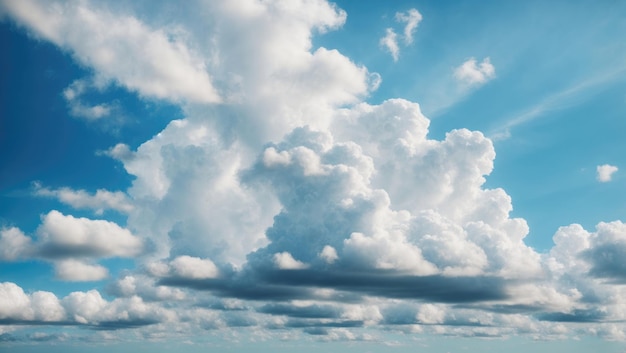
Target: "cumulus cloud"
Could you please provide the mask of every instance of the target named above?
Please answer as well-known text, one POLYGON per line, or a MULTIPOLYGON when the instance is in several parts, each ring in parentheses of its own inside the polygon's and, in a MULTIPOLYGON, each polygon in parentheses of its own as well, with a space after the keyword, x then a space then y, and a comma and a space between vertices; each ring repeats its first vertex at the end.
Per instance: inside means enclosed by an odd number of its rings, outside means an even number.
POLYGON ((618 172, 618 167, 612 165, 606 164, 602 165, 597 166, 596 170, 597 174, 596 178, 599 182, 603 182, 603 183, 611 181, 614 173, 618 172))
POLYGON ((95 265, 72 259, 62 260, 55 263, 55 270, 57 278, 67 281, 98 281, 108 277, 108 270, 104 267, 99 265, 95 265))
POLYGON ((15 227, 5 228, 0 230, 0 260, 7 261, 15 260, 23 257, 29 254, 32 244, 31 238, 27 237, 21 230, 15 227))
POLYGON ((38 238, 37 246, 40 256, 51 259, 69 257, 131 257, 141 253, 143 246, 142 241, 126 229, 122 228, 115 223, 103 220, 92 220, 85 218, 76 218, 70 215, 64 215, 57 211, 52 211, 43 217, 42 224, 37 230, 38 238))
MULTIPOLYGON (((117 160, 134 180, 127 192, 95 191, 36 186, 35 195, 54 198, 75 208, 94 210, 98 215, 112 209, 127 215, 126 225, 71 216, 54 210, 44 215, 32 239, 15 227, 0 230, 0 259, 7 261, 38 258, 53 263, 58 278, 67 281, 98 281, 110 275, 100 259, 113 257, 136 258, 139 268, 124 271, 107 286, 108 300, 98 291, 73 292, 61 299, 48 292, 27 293, 14 283, 0 283, 0 321, 11 323, 82 325, 102 329, 160 326, 150 333, 167 335, 190 330, 241 327, 276 332, 288 329, 329 340, 367 340, 373 337, 354 333, 353 328, 374 328, 448 335, 498 337, 526 332, 540 338, 586 333, 569 322, 583 321, 607 324, 626 319, 623 303, 624 266, 618 261, 625 255, 625 232, 622 222, 600 223, 592 233, 575 224, 556 231, 553 250, 542 255, 523 242, 530 230, 524 219, 512 217, 512 200, 505 190, 484 185, 495 164, 494 144, 479 131, 452 130, 439 140, 428 137, 429 122, 415 102, 392 98, 374 106, 361 100, 376 88, 379 77, 335 50, 313 47, 312 35, 342 26, 347 14, 325 1, 256 2, 252 1, 205 2, 183 17, 157 7, 163 18, 138 17, 85 2, 62 4, 31 1, 2 3, 5 12, 38 36, 56 44, 104 78, 146 96, 184 103, 185 118, 172 121, 160 132, 134 149, 122 142, 101 153, 117 160)), ((472 58, 455 70, 455 77, 468 85, 484 84, 496 74, 487 57, 480 63, 472 58)), ((395 15, 405 25, 401 39, 408 46, 422 17, 415 9, 395 15)), ((398 34, 391 28, 382 44, 397 60, 399 53, 398 34)), ((622 337, 623 327, 594 326, 600 336, 622 337)), ((81 93, 74 84, 64 91, 69 101, 81 93)))
POLYGON ((102 215, 105 210, 113 210, 124 213, 128 213, 133 210, 133 205, 126 194, 120 191, 112 192, 103 189, 99 189, 93 195, 84 190, 75 190, 65 187, 57 189, 53 189, 42 187, 40 183, 34 183, 34 192, 36 196, 52 197, 57 199, 61 202, 77 209, 92 209, 98 215, 102 215))
POLYGON ((0 283, 0 320, 7 323, 24 324, 46 324, 82 325, 104 329, 113 329, 145 326, 170 321, 175 317, 175 313, 170 310, 145 302, 140 297, 120 298, 108 302, 96 289, 85 292, 73 292, 60 299, 50 292, 38 291, 31 294, 25 293, 22 288, 11 282, 0 283))
POLYGON ((76 117, 94 121, 109 116, 112 112, 113 106, 109 104, 105 104, 89 105, 83 102, 80 97, 86 91, 89 84, 86 80, 76 80, 62 92, 70 110, 70 114, 76 117))
POLYGON ((43 217, 33 240, 16 227, 0 230, 0 260, 9 261, 35 259, 43 259, 54 264, 56 275, 58 279, 69 281, 95 281, 105 279, 108 275, 108 269, 95 263, 102 258, 121 257, 132 257, 139 254, 144 248, 143 242, 129 231, 112 222, 101 220, 93 220, 85 218, 76 218, 53 210, 43 217))
POLYGON ((35 292, 29 295, 24 292, 22 288, 11 282, 0 283, 0 320, 19 322, 30 321, 53 322, 62 322, 65 318, 65 311, 58 299, 53 293, 41 291, 35 292))
POLYGON ((179 276, 187 278, 200 279, 214 278, 219 275, 219 271, 213 262, 207 259, 203 259, 187 256, 179 256, 170 262, 170 265, 174 273, 179 276))
POLYGON ((479 64, 475 58, 470 58, 454 70, 454 77, 461 83, 472 85, 480 85, 485 83, 495 77, 495 67, 491 63, 489 57, 485 57, 479 64))

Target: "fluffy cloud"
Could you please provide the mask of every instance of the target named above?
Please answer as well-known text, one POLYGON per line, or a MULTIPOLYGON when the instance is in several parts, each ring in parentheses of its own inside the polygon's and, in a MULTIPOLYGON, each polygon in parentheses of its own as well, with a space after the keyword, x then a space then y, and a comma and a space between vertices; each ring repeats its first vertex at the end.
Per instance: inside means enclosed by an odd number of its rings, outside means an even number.
MULTIPOLYGON (((494 144, 480 132, 463 129, 449 131, 441 140, 428 137, 429 122, 416 103, 394 98, 375 105, 359 102, 377 86, 378 77, 333 49, 313 48, 312 35, 343 25, 347 14, 325 1, 239 1, 199 3, 182 21, 175 12, 158 10, 163 19, 119 15, 121 7, 99 8, 87 1, 74 3, 3 2, 4 11, 42 38, 59 45, 101 76, 147 96, 184 102, 185 119, 171 121, 161 132, 134 149, 121 142, 103 153, 119 161, 134 180, 126 193, 37 187, 34 193, 101 214, 112 208, 128 216, 125 228, 109 221, 80 218, 52 211, 45 215, 32 240, 15 227, 0 231, 0 259, 8 261, 37 258, 52 262, 60 280, 91 281, 107 278, 109 270, 97 261, 113 257, 137 258, 138 269, 125 271, 107 287, 107 292, 118 299, 106 300, 99 291, 74 292, 61 299, 49 292, 26 293, 14 283, 0 283, 0 321, 12 323, 59 323, 107 329, 159 326, 149 333, 167 335, 190 330, 247 327, 264 335, 286 328, 326 339, 372 339, 351 329, 377 327, 405 332, 494 337, 525 333, 541 338, 588 333, 569 322, 595 322, 594 334, 620 338, 625 331, 604 321, 626 320, 623 266, 619 261, 626 253, 625 226, 620 222, 600 223, 592 233, 575 224, 556 231, 553 250, 541 255, 523 242, 530 229, 523 219, 511 217, 512 200, 504 190, 484 186, 494 166, 494 144), (222 99, 220 106, 204 104, 222 99)), ((486 57, 480 64, 472 58, 455 70, 456 78, 468 84, 482 84, 495 76, 495 70, 486 57)), ((410 44, 422 16, 415 9, 395 16, 404 25, 404 44, 410 44)), ((392 40, 383 43, 398 60, 398 37, 391 28, 392 40)), ((72 84, 64 93, 71 101, 80 90, 72 84)))
MULTIPOLYGON (((198 102, 218 102, 220 98, 206 69, 208 65, 187 46, 183 39, 173 33, 151 28, 133 16, 115 14, 107 10, 94 7, 86 2, 63 3, 29 0, 20 2, 2 1, 2 7, 5 12, 36 35, 52 42, 73 54, 79 62, 96 70, 99 75, 146 96, 175 100, 198 102)), ((95 109, 83 107, 76 113, 86 113, 94 118, 106 108, 95 109)))
POLYGON ((454 70, 454 76, 459 82, 470 85, 478 85, 483 84, 495 77, 495 67, 491 63, 489 57, 485 57, 479 64, 475 58, 470 58, 454 70))
POLYGON ((0 321, 24 324, 28 323, 39 324, 87 325, 104 329, 112 329, 143 326, 171 320, 176 316, 173 312, 153 304, 146 303, 137 296, 116 299, 112 301, 106 301, 96 289, 85 292, 73 292, 61 299, 57 298, 53 293, 40 291, 28 295, 22 288, 11 282, 0 283, 0 321))
POLYGON ((199 279, 214 278, 219 275, 219 271, 213 262, 207 259, 203 259, 187 256, 180 256, 171 261, 170 266, 174 273, 179 276, 188 278, 199 279))
POLYGON ((59 322, 65 320, 65 311, 56 296, 49 292, 38 291, 29 295, 24 292, 22 288, 11 282, 0 283, 0 320, 20 322, 26 321, 59 322))
POLYGON ((308 267, 308 265, 297 260, 293 258, 291 254, 287 252, 283 252, 274 254, 273 259, 275 265, 278 269, 289 270, 304 269, 308 267))
POLYGON ((40 256, 48 258, 81 257, 131 257, 140 253, 143 246, 142 241, 126 229, 120 227, 114 223, 102 220, 92 220, 85 218, 76 218, 70 215, 66 216, 57 211, 52 211, 43 217, 43 222, 37 231, 38 235, 37 245, 40 256))
POLYGON ((57 278, 68 281, 95 281, 105 279, 108 275, 108 270, 104 267, 93 262, 102 258, 119 257, 132 257, 139 254, 144 248, 143 242, 129 231, 112 222, 101 220, 93 220, 64 215, 57 211, 51 211, 46 215, 42 217, 42 223, 37 230, 36 239, 32 239, 16 228, 1 229, 0 234, 0 245, 2 245, 0 260, 6 261, 25 260, 35 258, 43 259, 54 264, 57 278))
POLYGON ((14 227, 6 228, 0 229, 0 260, 7 261, 12 261, 27 255, 31 249, 31 239, 25 235, 22 231, 14 227))
POLYGON ((612 179, 613 174, 617 172, 618 171, 618 167, 612 165, 606 164, 598 166, 597 165, 596 172, 597 170, 597 175, 596 177, 599 182, 610 182, 612 179))
POLYGON ((125 193, 119 191, 112 192, 102 189, 97 190, 95 194, 91 195, 86 190, 73 190, 67 187, 56 189, 43 188, 39 183, 35 183, 35 195, 54 198, 77 209, 93 209, 97 215, 102 215, 105 210, 113 210, 124 213, 132 212, 133 206, 125 193))

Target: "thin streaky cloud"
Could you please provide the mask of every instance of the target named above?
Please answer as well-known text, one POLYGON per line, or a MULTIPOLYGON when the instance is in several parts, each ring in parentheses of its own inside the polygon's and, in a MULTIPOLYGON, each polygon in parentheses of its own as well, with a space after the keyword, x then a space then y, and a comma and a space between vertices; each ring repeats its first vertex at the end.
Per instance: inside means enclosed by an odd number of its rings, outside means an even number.
POLYGON ((380 39, 380 45, 388 51, 391 55, 395 63, 399 58, 399 51, 400 51, 397 39, 397 35, 392 28, 387 28, 386 33, 384 37, 380 39))
POLYGON ((581 104, 587 99, 589 99, 593 96, 590 91, 611 82, 622 78, 622 75, 626 70, 625 66, 617 70, 590 78, 551 95, 517 115, 507 119, 497 127, 491 130, 487 135, 493 140, 505 140, 511 137, 511 130, 516 127, 533 121, 544 116, 551 111, 555 111, 581 104))

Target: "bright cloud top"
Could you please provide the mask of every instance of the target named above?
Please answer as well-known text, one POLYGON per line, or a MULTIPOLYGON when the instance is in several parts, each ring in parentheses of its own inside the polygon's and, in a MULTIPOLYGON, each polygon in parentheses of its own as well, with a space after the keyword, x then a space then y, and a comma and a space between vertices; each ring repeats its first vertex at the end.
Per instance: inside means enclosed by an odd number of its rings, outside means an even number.
MULTIPOLYGON (((68 211, 49 210, 31 235, 15 226, 0 229, 0 261, 16 263, 39 260, 53 266, 57 280, 79 282, 100 281, 101 287, 59 295, 46 291, 30 291, 11 281, 0 282, 0 325, 9 325, 18 337, 23 326, 56 325, 138 333, 145 338, 197 338, 215 330, 249 333, 255 339, 297 340, 301 337, 385 342, 386 333, 503 337, 526 335, 534 339, 575 338, 588 335, 614 339, 626 338, 626 280, 620 259, 626 256, 626 226, 620 221, 598 223, 594 232, 574 224, 557 229, 552 250, 541 254, 524 242, 530 230, 525 219, 512 216, 513 201, 504 189, 486 186, 486 177, 492 173, 496 156, 494 143, 481 132, 455 128, 437 138, 429 136, 430 121, 415 102, 397 98, 371 104, 363 101, 380 84, 380 77, 336 50, 312 46, 313 35, 340 27, 346 20, 346 13, 325 1, 240 1, 197 3, 185 16, 151 4, 164 18, 136 17, 131 9, 99 3, 2 2, 5 13, 31 33, 71 53, 76 61, 93 69, 95 79, 102 77, 145 97, 180 103, 185 117, 170 121, 159 133, 133 148, 124 140, 98 154, 110 157, 133 180, 125 191, 42 186, 47 182, 35 183, 32 196, 48 198, 69 207, 68 211), (108 262, 122 257, 136 263, 115 275, 108 262), (88 209, 90 219, 68 213, 88 209)), ((480 85, 496 77, 488 56, 479 63, 473 57, 454 70, 454 77, 465 85, 480 85)), ((404 45, 411 44, 422 16, 416 9, 397 14, 395 20, 403 24, 404 45)), ((389 27, 380 43, 398 60, 398 34, 389 27)), ((79 80, 63 91, 71 109, 83 91, 79 80)), ((598 166, 598 181, 609 181, 617 166, 598 166)))
POLYGON ((598 181, 604 183, 609 182, 612 180, 613 174, 614 174, 619 170, 618 167, 612 165, 606 164, 602 165, 598 165, 596 169, 597 175, 596 177, 598 181))
POLYGON ((472 85, 478 85, 483 84, 495 77, 495 67, 491 63, 489 57, 485 57, 479 64, 475 58, 470 58, 454 70, 454 77, 461 83, 472 85))

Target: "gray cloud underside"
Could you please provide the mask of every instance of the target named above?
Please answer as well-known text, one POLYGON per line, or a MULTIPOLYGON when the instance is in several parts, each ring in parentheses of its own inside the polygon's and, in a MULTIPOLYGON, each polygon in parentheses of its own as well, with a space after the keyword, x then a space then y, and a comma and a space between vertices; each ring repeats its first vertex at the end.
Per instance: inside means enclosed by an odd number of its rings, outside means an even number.
MULTIPOLYGON (((260 273, 254 282, 245 278, 239 279, 216 279, 198 280, 179 278, 167 278, 160 280, 159 285, 183 287, 199 290, 208 290, 219 296, 251 300, 266 300, 279 301, 295 299, 318 299, 311 289, 318 288, 325 288, 371 296, 402 299, 418 299, 446 303, 467 303, 506 299, 505 280, 495 277, 462 277, 397 275, 387 271, 377 271, 379 273, 335 272, 304 269, 306 270, 270 270, 260 273)), ((347 300, 354 299, 349 294, 347 300)), ((333 300, 342 300, 338 296, 333 300)))

